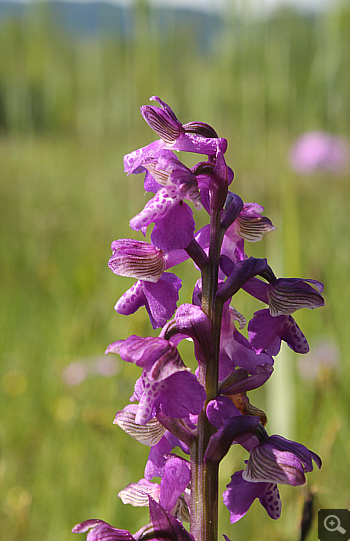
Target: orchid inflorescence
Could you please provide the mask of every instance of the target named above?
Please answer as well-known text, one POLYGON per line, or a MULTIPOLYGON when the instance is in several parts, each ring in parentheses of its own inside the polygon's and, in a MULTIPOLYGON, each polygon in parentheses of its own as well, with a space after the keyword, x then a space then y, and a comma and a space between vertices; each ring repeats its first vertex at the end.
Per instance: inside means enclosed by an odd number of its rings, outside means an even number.
POLYGON ((218 534, 218 477, 219 463, 233 445, 241 445, 249 452, 244 469, 234 472, 222 496, 233 524, 244 516, 257 497, 272 519, 278 519, 282 509, 277 484, 300 485, 305 483, 305 473, 313 470, 313 460, 320 469, 321 458, 301 444, 266 432, 266 414, 250 403, 247 392, 263 385, 273 373, 274 358, 279 352, 282 340, 297 353, 306 354, 309 349, 306 338, 292 316, 297 309, 323 306, 322 284, 314 280, 277 278, 265 259, 247 257, 243 241, 256 242, 275 229, 270 220, 261 214, 264 208, 255 203, 244 203, 239 196, 228 190, 234 176, 224 157, 228 142, 206 123, 192 122, 182 125, 170 107, 157 97, 153 97, 161 106, 141 106, 141 114, 160 139, 123 157, 127 174, 145 174, 144 189, 154 194, 139 214, 130 220, 130 227, 145 234, 149 225, 154 224, 149 243, 141 240, 121 239, 113 242, 109 267, 117 275, 136 278, 136 283, 116 302, 115 311, 128 316, 144 305, 154 329, 161 329, 158 336, 141 337, 134 335, 109 345, 105 353, 118 354, 124 361, 134 363, 142 369, 129 404, 116 414, 114 423, 141 443, 151 447, 143 478, 120 491, 119 496, 125 504, 149 507, 150 522, 135 534, 115 528, 101 520, 88 520, 74 527, 74 533, 88 532, 87 541, 151 540, 190 541, 216 541, 218 534), (191 258, 200 276, 194 287, 192 301, 177 307, 181 280, 169 269, 191 258), (247 321, 231 304, 232 298, 240 288, 268 306, 257 311, 248 324, 248 340, 240 331, 247 321), (177 346, 182 339, 192 340, 198 366, 194 375, 181 357, 177 346), (181 163, 173 151, 183 151, 206 155, 207 159, 190 168, 181 163), (197 231, 190 202, 198 210, 205 208, 211 222, 197 231), (189 531, 183 527, 183 522, 190 522, 189 531), (173 452, 176 447, 182 451, 181 456, 173 452))

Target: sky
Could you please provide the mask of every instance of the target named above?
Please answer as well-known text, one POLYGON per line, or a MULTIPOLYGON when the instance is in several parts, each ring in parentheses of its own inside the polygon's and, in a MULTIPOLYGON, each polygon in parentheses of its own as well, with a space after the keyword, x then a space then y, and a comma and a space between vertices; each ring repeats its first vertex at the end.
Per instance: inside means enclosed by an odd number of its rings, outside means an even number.
MULTIPOLYGON (((328 9, 326 8, 334 5, 338 0, 147 0, 151 6, 155 6, 199 9, 209 12, 219 12, 234 7, 241 11, 243 8, 258 14, 268 13, 277 7, 284 5, 291 6, 302 10, 311 11, 328 9)), ((125 6, 131 6, 136 0, 103 0, 125 6)), ((77 0, 80 1, 90 1, 88 0, 77 0)), ((33 1, 31 0, 21 0, 24 1, 33 1)))

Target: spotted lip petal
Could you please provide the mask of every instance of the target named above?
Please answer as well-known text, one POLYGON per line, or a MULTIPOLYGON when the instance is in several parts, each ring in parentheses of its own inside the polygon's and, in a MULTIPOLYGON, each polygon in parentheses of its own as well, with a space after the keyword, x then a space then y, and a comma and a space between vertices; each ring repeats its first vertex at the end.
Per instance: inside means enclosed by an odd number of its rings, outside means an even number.
POLYGON ((248 325, 249 340, 254 350, 259 354, 264 351, 274 356, 277 355, 280 349, 282 340, 286 342, 291 349, 297 353, 304 354, 308 353, 309 347, 307 340, 303 333, 295 321, 292 316, 283 316, 272 317, 268 309, 264 309, 255 313, 248 325))
POLYGON ((134 285, 121 296, 114 307, 117 312, 123 315, 130 315, 137 311, 140 307, 145 306, 150 318, 153 328, 163 327, 176 310, 178 300, 179 296, 178 292, 181 287, 181 281, 177 276, 172 273, 163 273, 156 283, 142 280, 138 280, 134 285))
POLYGON ((244 480, 242 476, 243 471, 238 471, 233 474, 230 482, 227 486, 223 496, 224 503, 230 512, 230 522, 235 523, 245 515, 257 497, 271 518, 276 519, 280 517, 281 513, 281 503, 277 485, 265 482, 259 483, 252 483, 244 480))

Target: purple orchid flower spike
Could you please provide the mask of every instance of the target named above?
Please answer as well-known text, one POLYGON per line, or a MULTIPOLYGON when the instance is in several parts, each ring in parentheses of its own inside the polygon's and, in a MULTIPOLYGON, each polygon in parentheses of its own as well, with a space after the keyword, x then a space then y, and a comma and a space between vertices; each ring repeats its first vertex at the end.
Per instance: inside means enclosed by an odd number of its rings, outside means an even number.
POLYGON ((144 190, 152 194, 143 209, 129 221, 133 231, 150 234, 150 242, 125 239, 114 240, 108 265, 114 274, 134 278, 137 282, 116 302, 115 309, 119 314, 130 315, 144 305, 154 329, 161 328, 159 336, 141 337, 134 335, 109 345, 105 353, 117 353, 124 361, 137 365, 141 370, 128 405, 116 413, 114 423, 140 443, 150 448, 143 479, 124 488, 118 494, 122 501, 136 507, 149 507, 150 521, 135 533, 118 529, 101 520, 89 520, 75 526, 73 532, 87 533, 87 541, 218 541, 218 471, 220 463, 230 449, 240 444, 249 454, 245 469, 234 472, 223 495, 232 523, 242 518, 257 498, 272 519, 277 519, 282 512, 278 484, 297 486, 305 483, 305 474, 312 471, 315 463, 320 469, 322 459, 302 445, 277 435, 269 436, 264 428, 267 422, 267 414, 251 403, 247 393, 262 386, 273 374, 274 361, 283 340, 297 353, 308 352, 308 342, 291 315, 298 309, 323 307, 323 285, 317 280, 275 277, 266 260, 250 257, 245 252, 246 242, 258 242, 275 228, 258 203, 246 203, 229 189, 235 175, 224 159, 228 143, 209 125, 202 122, 181 123, 169 105, 155 96, 156 104, 141 107, 142 116, 160 139, 124 156, 124 170, 129 175, 144 174, 144 190), (177 306, 182 280, 168 270, 186 261, 192 263, 197 274, 191 302, 177 306), (234 296, 241 289, 267 306, 255 313, 248 325, 249 340, 240 332, 247 324, 246 318, 230 305, 234 296), (175 151, 193 152, 203 155, 190 169, 180 161, 175 151), (197 232, 193 207, 199 211, 204 208, 207 221, 197 232), (185 354, 197 365, 194 374, 185 364, 185 354), (192 342, 194 356, 185 346, 184 339, 192 342), (181 524, 190 522, 189 533, 181 524))
POLYGON ((119 354, 124 361, 131 362, 144 369, 141 378, 136 382, 133 400, 139 400, 139 407, 134 421, 138 424, 145 424, 156 415, 158 411, 162 411, 166 416, 177 418, 185 418, 189 413, 198 414, 202 409, 206 394, 202 386, 195 377, 184 364, 176 347, 168 341, 161 338, 144 338, 133 335, 126 340, 121 340, 112 344, 107 348, 106 353, 112 352, 119 354))

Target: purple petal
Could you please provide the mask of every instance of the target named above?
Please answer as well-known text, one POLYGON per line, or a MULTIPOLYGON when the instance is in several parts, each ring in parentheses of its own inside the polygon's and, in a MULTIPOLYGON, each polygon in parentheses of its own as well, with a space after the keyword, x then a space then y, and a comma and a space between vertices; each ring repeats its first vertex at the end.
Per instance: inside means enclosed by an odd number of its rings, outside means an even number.
POLYGON ((289 451, 293 453, 303 462, 306 472, 309 472, 313 470, 312 460, 314 460, 319 469, 322 467, 322 462, 319 456, 305 447, 305 446, 296 442, 286 439, 281 436, 277 435, 272 435, 269 439, 270 444, 274 446, 276 449, 289 451))
POLYGON ((195 352, 196 359, 200 362, 209 362, 214 353, 211 337, 211 323, 200 307, 186 303, 180 306, 175 313, 174 320, 170 321, 168 326, 164 326, 160 336, 165 336, 169 332, 173 343, 177 345, 180 341, 186 337, 192 338, 194 342, 195 352))
POLYGON ((123 294, 117 302, 114 307, 117 313, 124 315, 128 315, 132 314, 138 310, 138 309, 146 304, 146 298, 143 289, 143 281, 138 280, 132 287, 123 294))
POLYGON ((72 533, 84 533, 90 530, 87 536, 86 541, 135 541, 135 538, 128 531, 124 530, 120 530, 113 527, 107 523, 101 520, 97 519, 90 519, 73 527, 72 533))
POLYGON ((165 455, 169 454, 172 450, 172 446, 170 442, 163 436, 159 442, 151 448, 148 459, 146 465, 144 474, 146 479, 149 480, 153 479, 153 477, 162 477, 164 472, 164 468, 167 460, 165 455))
POLYGON ((163 413, 169 417, 180 418, 186 418, 190 414, 199 414, 203 407, 206 396, 204 388, 198 381, 195 375, 187 371, 182 371, 173 375, 163 382, 160 394, 161 408, 163 413))
POLYGON ((147 378, 153 381, 161 381, 177 372, 179 370, 187 370, 182 360, 176 347, 168 341, 159 337, 140 337, 133 335, 123 341, 115 342, 114 352, 118 353, 124 361, 134 363, 138 366, 142 367, 147 378))
POLYGON ((223 499, 224 503, 230 512, 230 522, 235 523, 245 515, 255 499, 262 497, 269 486, 269 483, 251 483, 242 479, 242 471, 237 471, 231 478, 231 482, 227 485, 227 489, 223 494, 223 499))
POLYGON ((157 190, 160 190, 162 186, 157 182, 156 181, 149 171, 146 171, 146 173, 144 181, 144 188, 146 192, 150 192, 155 193, 159 191, 157 190))
POLYGON ((273 366, 273 358, 269 355, 263 352, 257 353, 247 339, 236 329, 233 330, 233 336, 223 336, 221 341, 220 362, 223 365, 220 368, 220 379, 222 379, 228 375, 227 372, 230 373, 237 367, 243 368, 253 375, 257 373, 257 367, 263 365, 268 365, 273 366))
POLYGON ((150 496, 149 501, 149 506, 151 519, 156 535, 157 541, 195 541, 192 535, 188 533, 182 525, 176 518, 169 514, 154 500, 150 496))
POLYGON ((142 230, 152 223, 160 220, 166 217, 172 207, 179 204, 181 197, 180 189, 175 185, 169 185, 160 189, 151 200, 147 203, 142 211, 130 220, 130 227, 137 231, 142 230))
POLYGON ((157 282, 165 269, 165 259, 162 251, 146 242, 129 239, 120 239, 113 242, 111 247, 113 254, 109 260, 108 265, 111 270, 116 274, 122 276, 131 277, 152 282, 157 282))
POLYGON ((153 328, 163 327, 167 321, 176 310, 177 302, 179 297, 178 292, 181 287, 181 280, 171 273, 163 273, 159 280, 155 283, 139 280, 127 291, 120 298, 114 307, 117 312, 123 315, 131 315, 141 307, 145 306, 150 318, 153 328))
POLYGON ((229 398, 223 396, 219 396, 218 398, 210 401, 207 406, 206 411, 209 422, 219 429, 227 418, 241 416, 242 414, 229 398))
POLYGON ((172 205, 166 212, 166 220, 163 215, 161 219, 157 218, 151 236, 152 243, 160 249, 168 253, 172 251, 186 248, 190 243, 193 238, 195 229, 195 222, 193 218, 193 210, 185 203, 181 204, 177 200, 177 204, 172 205))
POLYGON ((227 140, 223 138, 208 138, 195 134, 182 132, 179 136, 174 144, 167 146, 173 150, 181 151, 190 152, 212 156, 216 156, 218 152, 226 153, 227 147, 227 140))
POLYGON ((137 174, 143 171, 138 171, 138 169, 147 158, 155 156, 164 148, 164 141, 158 140, 153 142, 146 146, 136 150, 124 156, 124 171, 129 174, 133 173, 137 174))
POLYGON ((179 296, 178 292, 181 287, 181 280, 175 275, 171 273, 164 273, 156 284, 148 282, 143 282, 143 290, 146 301, 146 308, 150 318, 153 328, 163 327, 167 321, 172 316, 176 309, 179 296))
POLYGON ((179 457, 173 457, 166 462, 161 482, 160 503, 165 510, 170 511, 175 507, 178 498, 184 491, 188 485, 191 479, 190 465, 187 461, 179 457))

